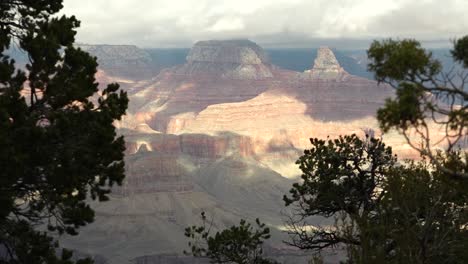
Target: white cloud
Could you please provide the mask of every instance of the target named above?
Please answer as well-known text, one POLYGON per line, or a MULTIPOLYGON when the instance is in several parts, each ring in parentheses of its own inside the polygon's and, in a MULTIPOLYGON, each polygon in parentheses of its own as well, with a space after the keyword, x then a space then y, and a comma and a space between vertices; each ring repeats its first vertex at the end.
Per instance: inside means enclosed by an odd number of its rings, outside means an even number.
POLYGON ((221 18, 214 23, 213 25, 208 28, 208 31, 213 32, 219 32, 236 31, 243 30, 245 29, 245 25, 242 19, 243 18, 236 17, 234 18, 221 18))
POLYGON ((76 15, 82 22, 77 41, 92 43, 108 43, 112 44, 127 43, 147 47, 172 46, 190 46, 193 42, 204 39, 243 38, 260 39, 268 39, 271 43, 288 41, 292 38, 302 41, 319 38, 368 39, 382 37, 412 37, 426 39, 450 39, 467 33, 468 23, 468 1, 464 0, 372 0, 138 0, 64 0, 64 13, 76 15))

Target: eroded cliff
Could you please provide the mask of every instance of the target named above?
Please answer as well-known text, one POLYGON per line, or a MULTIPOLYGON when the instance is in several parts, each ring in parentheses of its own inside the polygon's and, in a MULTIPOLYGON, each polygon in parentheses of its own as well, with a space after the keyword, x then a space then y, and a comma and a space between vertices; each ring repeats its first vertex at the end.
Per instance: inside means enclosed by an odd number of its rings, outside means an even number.
POLYGON ((263 49, 253 42, 246 40, 241 40, 219 41, 212 40, 210 41, 203 41, 197 42, 191 50, 187 57, 187 63, 176 70, 174 73, 186 75, 213 75, 213 77, 220 77, 230 79, 263 79, 273 77, 268 59, 263 49))

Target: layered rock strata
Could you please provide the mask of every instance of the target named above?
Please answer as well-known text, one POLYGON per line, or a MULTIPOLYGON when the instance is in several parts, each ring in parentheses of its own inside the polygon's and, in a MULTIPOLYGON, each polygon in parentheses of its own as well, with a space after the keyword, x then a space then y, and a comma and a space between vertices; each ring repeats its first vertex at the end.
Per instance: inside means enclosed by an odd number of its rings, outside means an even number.
POLYGON ((175 74, 192 75, 212 75, 219 77, 230 79, 264 79, 274 77, 271 71, 269 62, 265 53, 261 47, 248 40, 213 41, 203 41, 197 42, 191 50, 187 57, 187 63, 176 70, 175 74))

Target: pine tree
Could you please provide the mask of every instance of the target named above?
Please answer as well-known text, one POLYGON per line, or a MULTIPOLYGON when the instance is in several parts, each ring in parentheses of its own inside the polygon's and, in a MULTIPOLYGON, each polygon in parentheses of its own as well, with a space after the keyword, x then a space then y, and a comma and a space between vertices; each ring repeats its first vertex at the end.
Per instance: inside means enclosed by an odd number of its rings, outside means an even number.
POLYGON ((51 232, 76 235, 79 228, 93 221, 94 213, 88 203, 90 197, 102 201, 107 200, 111 185, 121 184, 124 177, 123 152, 125 148, 123 137, 118 137, 113 122, 121 118, 127 109, 128 100, 125 92, 119 91, 118 84, 110 84, 98 94, 98 84, 95 79, 97 63, 95 58, 73 46, 76 30, 80 23, 75 17, 55 16, 62 7, 62 0, 1 0, 0 5, 0 234, 0 263, 71 263, 71 252, 64 250, 59 258, 56 254, 58 243, 49 236, 51 232), (23 70, 16 69, 15 61, 7 56, 8 49, 15 46, 27 54, 28 62, 23 70))

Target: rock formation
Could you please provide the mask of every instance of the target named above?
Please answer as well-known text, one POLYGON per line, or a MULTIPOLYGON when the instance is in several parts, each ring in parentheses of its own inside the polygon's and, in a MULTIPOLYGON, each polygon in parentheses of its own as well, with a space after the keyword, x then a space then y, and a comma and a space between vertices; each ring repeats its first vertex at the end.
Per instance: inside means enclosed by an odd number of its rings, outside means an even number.
POLYGON ((153 77, 156 71, 153 66, 153 61, 150 55, 145 51, 133 45, 99 45, 79 44, 76 46, 96 57, 99 65, 99 69, 105 72, 107 75, 114 76, 114 78, 144 79, 153 77))
POLYGON ((333 52, 327 47, 320 47, 317 51, 317 56, 315 60, 314 61, 313 70, 314 70, 318 72, 322 71, 323 72, 339 72, 344 70, 342 68, 339 64, 333 52))
POLYGON ((349 74, 340 66, 332 50, 327 47, 320 47, 317 51, 317 56, 314 62, 312 70, 306 70, 304 73, 300 74, 300 78, 305 79, 337 79, 349 74))
POLYGON ((263 79, 273 77, 267 57, 263 49, 254 43, 248 40, 213 41, 201 41, 196 43, 187 57, 187 63, 175 71, 177 74, 192 75, 213 75, 217 77, 236 79, 263 79))
POLYGON ((135 114, 135 118, 128 118, 129 121, 138 121, 135 126, 142 122, 147 123, 152 129, 163 132, 178 130, 182 126, 200 111, 211 105, 228 102, 239 102, 249 100, 264 91, 276 81, 275 74, 280 78, 284 72, 276 70, 269 62, 262 48, 250 41, 244 40, 233 40, 231 41, 202 41, 195 44, 187 57, 187 62, 183 65, 164 70, 145 87, 134 89, 130 111, 135 114))
POLYGON ((221 131, 249 132, 262 130, 273 131, 276 124, 275 117, 285 116, 284 126, 277 129, 286 129, 303 125, 299 123, 287 125, 301 115, 302 120, 331 121, 349 121, 374 115, 377 109, 392 92, 388 87, 378 86, 376 82, 348 74, 338 63, 332 51, 326 47, 320 48, 312 69, 303 73, 298 73, 279 69, 270 65, 262 49, 250 41, 207 41, 196 43, 189 55, 185 65, 164 71, 151 83, 141 89, 131 97, 131 117, 126 119, 126 126, 132 129, 143 122, 153 129, 165 133, 179 134, 184 132, 203 133, 221 131), (241 65, 260 65, 268 68, 272 78, 257 78, 251 79, 249 75, 239 78, 232 78, 232 69, 237 69, 241 65), (223 65, 236 65, 227 72, 223 65))
MULTIPOLYGON (((373 118, 377 109, 393 93, 389 87, 379 86, 376 82, 348 74, 338 63, 332 51, 327 48, 320 48, 312 70, 306 73, 308 78, 297 78, 297 73, 283 70, 270 66, 262 49, 250 41, 208 41, 196 43, 188 58, 185 65, 163 71, 146 87, 141 88, 131 96, 130 114, 122 121, 121 126, 147 136, 127 136, 129 154, 155 151, 160 156, 141 161, 148 163, 145 170, 135 170, 141 166, 131 167, 133 177, 141 178, 140 182, 151 182, 173 174, 183 175, 185 180, 191 172, 183 172, 177 160, 181 155, 192 161, 196 160, 193 166, 206 166, 199 160, 212 161, 233 155, 243 158, 251 158, 285 177, 297 177, 299 172, 294 163, 302 150, 308 147, 310 137, 336 137, 342 134, 355 133, 363 134, 363 128, 378 126, 373 118), (259 80, 246 78, 239 79, 228 78, 220 65, 227 64, 242 65, 247 64, 268 65, 274 77, 259 80), (158 176, 155 172, 158 167, 162 169, 166 166, 160 163, 162 154, 171 156, 172 166, 158 176), (180 73, 188 69, 192 69, 191 73, 180 73), (147 178, 146 174, 152 174, 154 178, 147 178), (150 159, 154 159, 154 163, 150 165, 150 159)), ((173 190, 192 189, 183 179, 174 176, 174 181, 180 182, 180 186, 173 190)), ((145 191, 136 185, 133 191, 130 179, 126 192, 145 191)), ((172 187, 160 187, 166 192, 172 187)))

